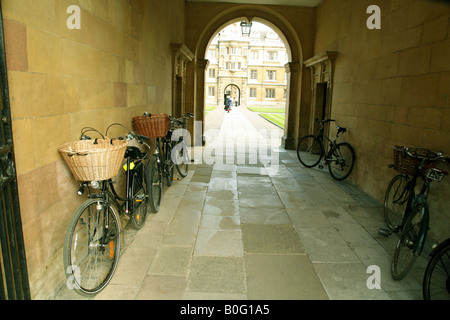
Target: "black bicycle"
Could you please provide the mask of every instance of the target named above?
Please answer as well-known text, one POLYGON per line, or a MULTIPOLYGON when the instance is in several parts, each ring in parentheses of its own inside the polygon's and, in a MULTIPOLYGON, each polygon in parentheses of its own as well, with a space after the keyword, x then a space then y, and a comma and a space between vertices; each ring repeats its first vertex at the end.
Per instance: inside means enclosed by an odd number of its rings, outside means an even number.
MULTIPOLYGON (((139 229, 144 225, 148 208, 149 190, 148 164, 149 154, 134 146, 128 146, 125 153, 126 163, 123 168, 126 172, 126 185, 124 198, 119 196, 114 186, 115 182, 111 179, 100 181, 83 182, 77 192, 81 197, 87 188, 89 199, 82 203, 75 212, 69 224, 66 234, 63 251, 63 259, 68 285, 77 292, 83 295, 91 295, 96 294, 106 287, 114 273, 120 256, 121 234, 121 228, 119 214, 123 214, 129 218, 134 226, 139 229)), ((141 135, 136 135, 120 124, 115 123, 110 126, 119 125, 125 128, 128 132, 126 141, 136 140, 142 145, 150 149, 147 143, 148 138, 141 135)), ((91 139, 83 133, 81 139, 91 139)))
POLYGON ((433 249, 431 256, 424 275, 423 284, 423 298, 426 300, 450 300, 450 238, 441 243, 433 249))
POLYGON ((181 177, 186 177, 188 172, 189 155, 186 146, 185 135, 181 134, 173 135, 176 129, 187 129, 188 120, 193 117, 193 113, 188 113, 179 118, 170 118, 169 130, 166 136, 162 138, 156 138, 156 149, 150 161, 149 170, 149 189, 150 207, 154 213, 159 211, 165 185, 171 186, 174 180, 174 169, 176 168, 181 177))
POLYGON ((388 228, 380 228, 378 232, 380 235, 388 236, 394 233, 399 233, 399 238, 394 253, 392 262, 391 273, 394 280, 401 280, 409 273, 416 259, 422 252, 429 227, 429 216, 428 197, 430 189, 430 185, 432 181, 440 181, 449 173, 436 167, 436 163, 444 161, 450 162, 449 158, 444 156, 440 153, 433 152, 426 149, 418 148, 411 148, 394 146, 394 165, 388 165, 401 173, 394 177, 388 186, 385 197, 384 206, 384 217, 388 228), (419 192, 416 196, 415 191, 416 185, 421 187, 419 192), (424 182, 420 186, 419 179, 424 182))
MULTIPOLYGON (((297 146, 297 155, 300 162, 306 167, 311 168, 317 166, 324 157, 324 163, 328 166, 330 174, 335 180, 342 180, 348 177, 352 171, 355 163, 355 153, 353 148, 349 143, 345 142, 335 143, 340 134, 347 132, 347 129, 343 127, 337 126, 337 131, 335 139, 333 141, 324 134, 324 128, 326 123, 333 122, 336 120, 330 119, 325 119, 320 122, 316 118, 316 122, 321 124, 321 127, 317 135, 308 135, 301 138, 297 146), (329 150, 326 154, 324 139, 326 139, 325 142, 329 144, 329 150)), ((323 164, 318 167, 323 169, 323 164)))

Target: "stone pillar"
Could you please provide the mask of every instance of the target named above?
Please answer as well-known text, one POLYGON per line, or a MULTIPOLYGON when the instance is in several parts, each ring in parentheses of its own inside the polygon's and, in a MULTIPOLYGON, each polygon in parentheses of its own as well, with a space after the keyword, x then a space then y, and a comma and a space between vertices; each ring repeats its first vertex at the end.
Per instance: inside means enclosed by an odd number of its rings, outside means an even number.
POLYGON ((194 111, 194 119, 201 122, 201 133, 197 132, 194 132, 194 146, 201 146, 205 143, 203 134, 205 126, 204 121, 204 113, 205 91, 205 71, 209 65, 209 60, 205 59, 197 59, 195 72, 196 72, 195 80, 196 86, 195 104, 194 111))
POLYGON ((284 132, 284 135, 282 139, 282 146, 286 149, 295 149, 297 144, 299 125, 300 106, 301 90, 301 76, 300 63, 296 62, 290 62, 285 65, 287 76, 287 80, 288 86, 286 100, 286 120, 284 132))

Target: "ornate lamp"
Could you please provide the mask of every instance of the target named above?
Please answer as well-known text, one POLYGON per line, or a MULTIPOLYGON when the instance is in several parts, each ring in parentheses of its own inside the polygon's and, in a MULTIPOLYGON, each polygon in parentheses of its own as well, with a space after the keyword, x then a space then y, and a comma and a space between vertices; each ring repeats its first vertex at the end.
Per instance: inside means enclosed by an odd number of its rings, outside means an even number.
POLYGON ((244 21, 243 20, 240 24, 241 29, 242 33, 242 36, 250 36, 251 31, 252 23, 248 23, 244 21))

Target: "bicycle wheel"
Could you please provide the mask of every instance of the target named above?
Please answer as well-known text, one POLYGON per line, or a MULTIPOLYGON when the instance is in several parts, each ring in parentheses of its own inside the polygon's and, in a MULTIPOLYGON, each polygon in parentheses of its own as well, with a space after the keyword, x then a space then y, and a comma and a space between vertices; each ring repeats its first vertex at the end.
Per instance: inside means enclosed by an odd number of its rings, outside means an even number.
POLYGON ((319 163, 323 156, 324 152, 323 148, 320 141, 313 135, 308 135, 310 136, 305 136, 301 138, 297 146, 297 156, 300 162, 306 167, 310 168, 315 166, 319 163))
POLYGON ((421 252, 424 240, 426 236, 428 225, 427 221, 425 220, 428 215, 428 208, 425 201, 415 201, 414 205, 412 206, 411 215, 407 218, 402 230, 401 234, 395 249, 391 269, 391 273, 394 280, 400 280, 406 277, 414 264, 417 257, 421 252))
POLYGON ((410 181, 408 175, 401 174, 394 177, 389 184, 385 194, 384 205, 384 216, 386 224, 390 230, 395 230, 401 225, 408 201, 410 194, 408 187, 409 187, 410 181))
POLYGON ((353 147, 349 144, 345 142, 341 142, 332 147, 328 155, 327 162, 330 174, 334 179, 339 180, 343 180, 349 176, 353 169, 355 162, 355 153, 353 147))
POLYGON ((63 259, 67 280, 67 286, 80 294, 89 296, 97 293, 104 289, 113 276, 120 256, 120 237, 121 239, 120 221, 115 209, 111 206, 106 206, 104 199, 90 199, 86 201, 76 210, 67 230, 63 250, 63 259))
POLYGON ((189 160, 189 156, 187 151, 185 148, 184 143, 185 142, 181 141, 179 143, 174 146, 172 150, 173 154, 172 155, 172 159, 175 164, 177 170, 181 177, 186 177, 188 173, 189 165, 188 167, 189 160))
POLYGON ((150 165, 147 170, 149 171, 147 176, 148 182, 147 184, 149 188, 149 194, 150 206, 153 212, 156 213, 159 211, 162 197, 163 189, 162 168, 158 157, 155 154, 150 161, 150 165))
POLYGON ((164 164, 165 168, 165 175, 167 183, 168 188, 169 187, 173 184, 174 168, 174 164, 171 157, 172 151, 172 147, 171 142, 167 142, 165 149, 164 159, 165 158, 164 164))
POLYGON ((448 239, 436 247, 428 264, 425 272, 423 284, 423 298, 426 300, 450 300, 450 239, 448 239))
POLYGON ((140 229, 144 226, 146 219, 147 212, 149 199, 147 189, 147 180, 145 167, 141 163, 136 170, 133 175, 132 189, 133 197, 132 199, 133 213, 131 216, 131 221, 133 225, 136 229, 140 229))

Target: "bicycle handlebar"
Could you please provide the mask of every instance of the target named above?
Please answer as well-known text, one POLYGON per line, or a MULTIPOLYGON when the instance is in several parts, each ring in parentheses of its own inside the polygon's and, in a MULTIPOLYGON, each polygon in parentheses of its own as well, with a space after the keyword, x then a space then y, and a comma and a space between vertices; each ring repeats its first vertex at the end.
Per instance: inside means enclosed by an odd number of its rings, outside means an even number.
POLYGON ((314 120, 318 123, 320 123, 324 124, 328 122, 334 122, 337 120, 331 119, 324 119, 321 121, 320 122, 318 118, 317 118, 314 120))
POLYGON ((433 162, 441 160, 441 161, 445 161, 449 163, 450 163, 450 158, 445 156, 440 152, 438 152, 436 153, 436 157, 431 158, 431 157, 416 155, 418 154, 414 154, 408 151, 409 149, 408 147, 404 147, 402 154, 404 158, 407 155, 416 159, 425 160, 433 162))

